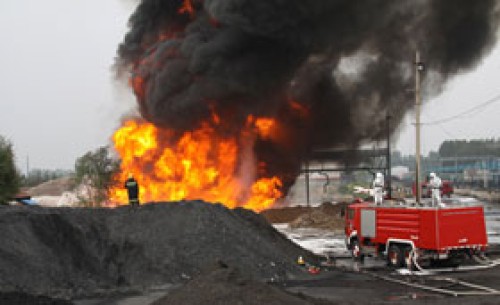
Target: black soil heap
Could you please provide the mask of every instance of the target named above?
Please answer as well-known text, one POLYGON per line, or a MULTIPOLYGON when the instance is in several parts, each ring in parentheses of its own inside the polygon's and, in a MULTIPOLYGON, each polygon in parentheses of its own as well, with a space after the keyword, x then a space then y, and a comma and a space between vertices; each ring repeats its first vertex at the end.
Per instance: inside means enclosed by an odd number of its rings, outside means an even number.
POLYGON ((197 275, 208 266, 219 260, 238 268, 244 273, 264 281, 277 281, 295 276, 301 272, 295 261, 300 254, 310 261, 314 260, 311 254, 292 243, 268 224, 263 217, 247 210, 240 209, 230 210, 220 205, 214 205, 196 201, 165 204, 152 204, 135 208, 125 207, 114 209, 89 209, 10 207, 0 208, 0 291, 22 291, 47 295, 82 296, 90 295, 110 289, 146 288, 156 284, 181 282, 197 275))
POLYGON ((317 300, 301 295, 293 295, 278 288, 265 283, 258 282, 241 273, 238 269, 223 264, 199 276, 185 285, 173 291, 161 299, 151 305, 190 305, 205 304, 232 305, 236 304, 241 305, 321 305, 334 304, 321 300, 317 300))

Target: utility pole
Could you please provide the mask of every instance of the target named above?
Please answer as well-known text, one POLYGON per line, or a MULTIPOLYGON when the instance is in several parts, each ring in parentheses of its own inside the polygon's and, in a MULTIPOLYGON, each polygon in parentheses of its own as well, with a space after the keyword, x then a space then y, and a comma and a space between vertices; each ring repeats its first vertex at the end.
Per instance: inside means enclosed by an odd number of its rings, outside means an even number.
POLYGON ((483 187, 486 189, 488 189, 488 183, 489 169, 487 160, 483 160, 483 179, 483 187))
POLYGON ((310 184, 309 167, 309 161, 306 161, 306 172, 305 177, 306 195, 306 199, 307 207, 310 207, 310 184))
POLYGON ((416 200, 417 204, 421 204, 421 192, 420 177, 421 173, 420 140, 420 110, 421 106, 420 81, 420 74, 424 69, 424 64, 420 60, 420 55, 419 51, 416 51, 415 64, 415 105, 416 111, 415 115, 416 123, 415 121, 416 135, 416 173, 415 178, 416 200))
POLYGON ((29 175, 30 168, 29 161, 29 155, 27 155, 26 160, 26 177, 30 176, 29 175))
POLYGON ((386 154, 387 154, 386 158, 387 166, 387 187, 388 195, 389 199, 392 199, 392 182, 391 161, 391 147, 390 143, 391 143, 390 139, 391 131, 390 126, 390 122, 391 116, 387 114, 386 118, 386 122, 387 126, 386 125, 387 137, 387 149, 386 154))

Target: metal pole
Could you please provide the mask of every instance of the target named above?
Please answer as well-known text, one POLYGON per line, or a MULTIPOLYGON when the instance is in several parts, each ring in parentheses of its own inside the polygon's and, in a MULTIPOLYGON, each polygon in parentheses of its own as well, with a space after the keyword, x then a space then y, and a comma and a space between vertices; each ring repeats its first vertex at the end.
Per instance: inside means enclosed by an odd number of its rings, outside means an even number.
POLYGON ((307 207, 311 206, 310 205, 310 191, 309 186, 310 188, 309 182, 310 184, 309 177, 309 163, 310 162, 306 161, 306 173, 305 177, 306 185, 306 199, 307 207))
POLYGON ((386 119, 387 125, 387 155, 386 159, 387 165, 387 178, 388 198, 392 200, 392 181, 391 162, 391 153, 390 142, 391 144, 390 137, 391 133, 390 126, 390 115, 387 115, 386 119))
POLYGON ((416 135, 416 174, 415 178, 416 188, 416 200, 419 205, 421 202, 421 196, 420 173, 421 169, 420 150, 420 109, 421 105, 420 86, 420 70, 423 67, 420 61, 420 54, 417 50, 415 60, 415 86, 416 84, 415 93, 415 97, 416 111, 415 115, 416 123, 415 121, 416 135))
POLYGON ((484 186, 483 184, 484 189, 487 189, 488 187, 488 165, 487 160, 483 160, 483 165, 484 163, 483 170, 483 174, 484 186))

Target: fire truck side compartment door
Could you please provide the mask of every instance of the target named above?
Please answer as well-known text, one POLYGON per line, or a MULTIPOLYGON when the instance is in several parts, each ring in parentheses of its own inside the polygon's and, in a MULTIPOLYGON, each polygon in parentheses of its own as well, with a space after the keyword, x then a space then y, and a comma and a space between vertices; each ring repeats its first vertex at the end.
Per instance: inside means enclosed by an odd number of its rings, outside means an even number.
POLYGON ((363 209, 362 211, 361 209, 361 235, 364 237, 375 238, 376 236, 376 211, 374 210, 363 209))

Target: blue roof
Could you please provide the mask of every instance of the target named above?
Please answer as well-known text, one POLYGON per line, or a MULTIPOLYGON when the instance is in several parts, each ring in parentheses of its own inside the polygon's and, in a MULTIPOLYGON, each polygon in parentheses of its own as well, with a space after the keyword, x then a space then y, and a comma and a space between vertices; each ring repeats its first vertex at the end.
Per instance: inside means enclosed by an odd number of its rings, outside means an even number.
POLYGON ((19 201, 23 204, 28 205, 39 205, 38 202, 35 201, 31 199, 22 199, 19 201))

